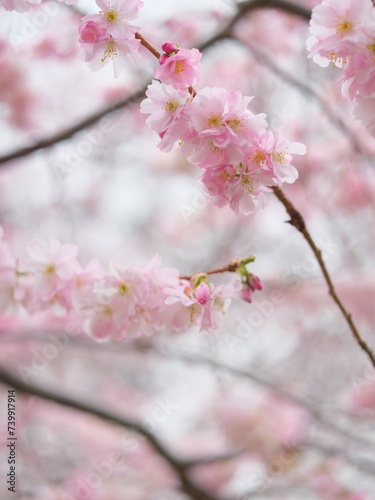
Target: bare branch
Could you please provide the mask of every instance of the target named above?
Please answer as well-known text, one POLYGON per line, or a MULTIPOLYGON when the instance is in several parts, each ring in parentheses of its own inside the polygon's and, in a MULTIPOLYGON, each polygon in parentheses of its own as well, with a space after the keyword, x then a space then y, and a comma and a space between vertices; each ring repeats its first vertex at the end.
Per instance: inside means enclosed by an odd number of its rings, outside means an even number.
POLYGON ((368 345, 362 338, 352 316, 345 307, 338 295, 335 288, 327 268, 323 259, 321 250, 317 247, 308 230, 307 229, 305 221, 300 213, 279 187, 273 186, 271 188, 278 199, 284 206, 290 218, 289 223, 295 227, 303 236, 313 252, 327 284, 329 293, 334 301, 337 305, 345 319, 351 331, 353 336, 360 347, 367 355, 375 369, 375 358, 374 354, 368 345))

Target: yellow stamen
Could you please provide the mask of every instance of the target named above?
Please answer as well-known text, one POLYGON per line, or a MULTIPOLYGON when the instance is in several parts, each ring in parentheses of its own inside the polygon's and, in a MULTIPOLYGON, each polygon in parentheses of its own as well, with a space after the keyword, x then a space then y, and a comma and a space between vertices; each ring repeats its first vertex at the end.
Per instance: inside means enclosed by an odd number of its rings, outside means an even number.
POLYGON ((257 149, 250 157, 253 161, 259 165, 260 165, 264 164, 267 158, 267 156, 265 152, 261 150, 257 149))
POLYGON ((226 124, 231 128, 240 132, 243 130, 243 121, 237 118, 232 118, 234 119, 228 120, 227 119, 226 124))
POLYGON ((179 104, 177 100, 175 99, 171 99, 163 103, 163 109, 164 111, 174 113, 172 112, 176 111, 179 106, 179 104))
POLYGON ((51 264, 47 266, 44 271, 43 274, 54 274, 56 271, 55 265, 51 264))
POLYGON ((100 60, 103 62, 108 58, 113 58, 118 56, 119 54, 119 50, 117 45, 116 42, 112 41, 108 41, 106 45, 104 51, 104 57, 100 60))
POLYGON ((241 182, 242 185, 245 191, 246 190, 249 194, 252 193, 254 190, 253 180, 252 178, 248 176, 244 176, 241 182))
POLYGON ((349 21, 341 16, 339 16, 337 22, 335 23, 336 33, 341 33, 342 36, 353 29, 353 24, 349 21))
POLYGON ((225 182, 229 182, 227 181, 231 180, 231 176, 228 172, 224 171, 223 172, 222 171, 220 175, 224 180, 225 182))
POLYGON ((282 164, 284 164, 286 161, 286 152, 273 152, 272 154, 272 158, 276 161, 282 164))
POLYGON ((214 115, 214 114, 207 118, 207 123, 209 127, 214 127, 222 125, 221 115, 214 115))
POLYGON ((125 295, 130 289, 129 285, 126 283, 121 283, 119 286, 119 294, 121 295, 125 295))
POLYGON ((177 73, 185 71, 186 67, 186 65, 184 61, 177 61, 175 65, 174 72, 175 73, 177 73))

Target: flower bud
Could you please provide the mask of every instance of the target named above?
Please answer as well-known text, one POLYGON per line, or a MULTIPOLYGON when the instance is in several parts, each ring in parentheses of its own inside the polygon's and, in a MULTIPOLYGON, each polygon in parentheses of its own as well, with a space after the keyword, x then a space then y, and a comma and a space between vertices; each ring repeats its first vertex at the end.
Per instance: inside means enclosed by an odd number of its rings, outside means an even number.
POLYGON ((165 41, 162 46, 162 50, 167 54, 170 54, 178 51, 179 48, 177 44, 173 42, 169 41, 165 41))
POLYGON ((202 283, 196 288, 195 293, 195 297, 198 303, 202 305, 204 305, 209 301, 211 296, 211 292, 209 287, 206 283, 202 283))

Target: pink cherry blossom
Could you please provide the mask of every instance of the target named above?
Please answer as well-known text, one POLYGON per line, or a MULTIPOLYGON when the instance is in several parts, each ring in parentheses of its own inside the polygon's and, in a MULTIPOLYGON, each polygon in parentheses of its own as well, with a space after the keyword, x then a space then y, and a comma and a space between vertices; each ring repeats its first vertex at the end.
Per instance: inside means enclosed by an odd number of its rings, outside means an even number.
POLYGON ((82 43, 96 43, 105 39, 108 37, 107 32, 102 26, 102 25, 97 22, 93 21, 87 21, 79 26, 79 33, 80 37, 79 41, 82 43))
POLYGON ((350 48, 364 28, 364 24, 373 14, 373 5, 371 0, 357 0, 353 2, 352 0, 323 0, 323 2, 314 8, 310 24, 310 32, 312 35, 307 42, 307 48, 311 53, 309 57, 313 57, 315 62, 323 66, 327 66, 331 61, 335 64, 340 67, 345 63, 347 57, 351 52, 350 48))
POLYGON ((188 135, 188 118, 185 114, 191 98, 191 96, 187 89, 176 89, 171 86, 164 85, 155 79, 146 91, 147 99, 143 100, 140 107, 142 113, 151 115, 145 121, 151 129, 158 133, 161 138, 158 147, 162 150, 167 152, 171 150, 176 140, 188 135))
POLYGON ((111 61, 113 61, 114 75, 117 79, 123 67, 123 63, 126 58, 130 64, 134 66, 137 59, 139 59, 138 51, 140 43, 138 39, 116 39, 108 35, 105 38, 101 39, 94 43, 87 44, 83 44, 85 52, 85 60, 92 71, 98 71, 106 64, 111 61))
POLYGON ((167 297, 165 300, 165 304, 169 306, 170 322, 174 329, 179 330, 186 330, 193 326, 202 324, 201 323, 203 312, 203 307, 195 298, 193 289, 190 282, 186 280, 181 280, 177 286, 173 287, 167 287, 165 290, 167 297))
POLYGON ((211 331, 218 328, 220 316, 225 314, 230 304, 231 299, 236 291, 240 289, 240 281, 236 278, 231 284, 225 285, 220 285, 216 288, 211 284, 204 282, 200 283, 195 289, 188 281, 184 280, 176 288, 167 288, 166 291, 169 295, 164 303, 171 305, 175 305, 176 314, 172 321, 175 328, 182 327, 189 328, 195 325, 200 326, 201 330, 211 331))
POLYGON ((210 300, 201 305, 203 305, 203 314, 202 318, 201 329, 205 330, 209 332, 218 328, 220 324, 221 316, 225 315, 230 305, 234 293, 241 288, 240 280, 236 278, 232 283, 225 285, 220 285, 213 289, 210 296, 210 300))
POLYGON ((344 77, 338 82, 342 82, 342 95, 354 101, 358 93, 367 96, 375 91, 375 71, 374 67, 375 55, 375 22, 373 27, 368 27, 361 34, 361 36, 356 45, 356 49, 351 52, 350 57, 344 69, 344 77))
POLYGON ((205 168, 227 163, 240 163, 243 158, 243 148, 260 133, 264 132, 267 125, 264 114, 256 115, 247 109, 252 97, 243 97, 240 92, 230 91, 220 88, 203 88, 197 95, 187 110, 195 133, 191 138, 185 141, 182 150, 187 156, 189 160, 205 168))
POLYGON ((190 49, 180 48, 177 52, 173 52, 172 55, 162 55, 159 61, 159 65, 155 68, 155 77, 165 84, 170 85, 177 89, 183 89, 196 84, 200 78, 200 66, 199 62, 202 55, 197 49, 190 49))
POLYGON ((263 206, 266 204, 265 193, 269 190, 265 187, 274 184, 272 177, 267 172, 263 172, 259 169, 250 171, 242 164, 238 164, 237 167, 231 165, 215 167, 206 169, 200 178, 207 192, 212 198, 213 204, 219 207, 229 205, 235 213, 241 212, 247 214, 254 212, 258 205, 263 206))
POLYGON ((306 153, 306 146, 300 143, 292 142, 280 135, 275 135, 270 131, 268 131, 257 138, 259 147, 250 148, 248 152, 246 164, 251 171, 251 164, 255 170, 260 168, 264 172, 269 174, 280 186, 283 182, 292 183, 298 178, 298 170, 290 164, 293 159, 292 154, 302 155, 306 153))
POLYGON ((62 244, 57 240, 51 240, 47 243, 38 239, 33 239, 27 246, 27 250, 29 257, 29 270, 33 273, 34 281, 32 285, 34 292, 29 307, 33 307, 32 304, 36 305, 41 302, 46 304, 55 298, 58 299, 58 295, 66 287, 70 288, 71 284, 70 281, 73 277, 78 265, 76 258, 78 253, 78 246, 68 243, 62 244))
POLYGON ((139 9, 143 6, 143 2, 139 0, 96 0, 96 3, 100 9, 100 13, 86 16, 82 20, 83 22, 92 21, 102 26, 105 31, 115 39, 133 39, 135 34, 139 29, 139 27, 128 24, 137 18, 139 9))

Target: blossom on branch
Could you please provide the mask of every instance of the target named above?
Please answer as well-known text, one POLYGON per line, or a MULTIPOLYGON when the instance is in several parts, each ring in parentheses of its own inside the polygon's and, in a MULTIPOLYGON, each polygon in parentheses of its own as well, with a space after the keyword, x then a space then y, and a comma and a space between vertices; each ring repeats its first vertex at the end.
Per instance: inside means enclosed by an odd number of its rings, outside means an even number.
POLYGON ((140 112, 151 115, 146 120, 147 125, 154 131, 158 133, 161 140, 158 146, 161 150, 167 152, 171 150, 174 144, 179 138, 186 137, 188 133, 188 126, 189 122, 186 113, 191 96, 187 89, 176 89, 171 86, 164 85, 158 81, 154 80, 148 87, 146 92, 147 98, 141 102, 140 112))
POLYGON ((86 16, 81 21, 94 21, 103 27, 108 34, 115 38, 122 39, 120 38, 132 39, 135 33, 139 30, 139 26, 134 26, 128 23, 137 18, 139 9, 143 6, 143 2, 139 0, 96 0, 96 3, 100 9, 100 13, 86 16))
POLYGON ((310 31, 311 35, 307 41, 307 48, 310 52, 309 57, 313 57, 314 61, 325 68, 332 62, 336 66, 343 69, 343 75, 339 81, 342 85, 342 92, 343 96, 361 103, 357 108, 356 116, 365 124, 371 134, 374 134, 372 114, 365 109, 363 105, 369 97, 375 93, 375 8, 371 0, 325 0, 314 8, 310 25, 310 31))
POLYGON ((112 4, 104 0, 97 0, 97 5, 102 9, 100 13, 86 16, 82 18, 82 22, 79 28, 79 41, 85 52, 85 60, 92 71, 96 71, 100 69, 109 61, 113 61, 114 71, 114 76, 118 77, 122 68, 122 63, 125 57, 133 67, 139 58, 138 50, 140 45, 140 40, 135 37, 139 27, 131 25, 127 22, 137 18, 138 10, 144 3, 138 0, 116 0, 112 4))
POLYGON ((194 48, 190 50, 185 48, 179 48, 171 42, 166 42, 163 46, 166 50, 176 49, 169 53, 164 53, 159 60, 159 64, 155 70, 155 78, 160 80, 163 84, 170 85, 177 89, 184 89, 194 85, 200 80, 200 66, 199 62, 202 55, 198 50, 194 48))

